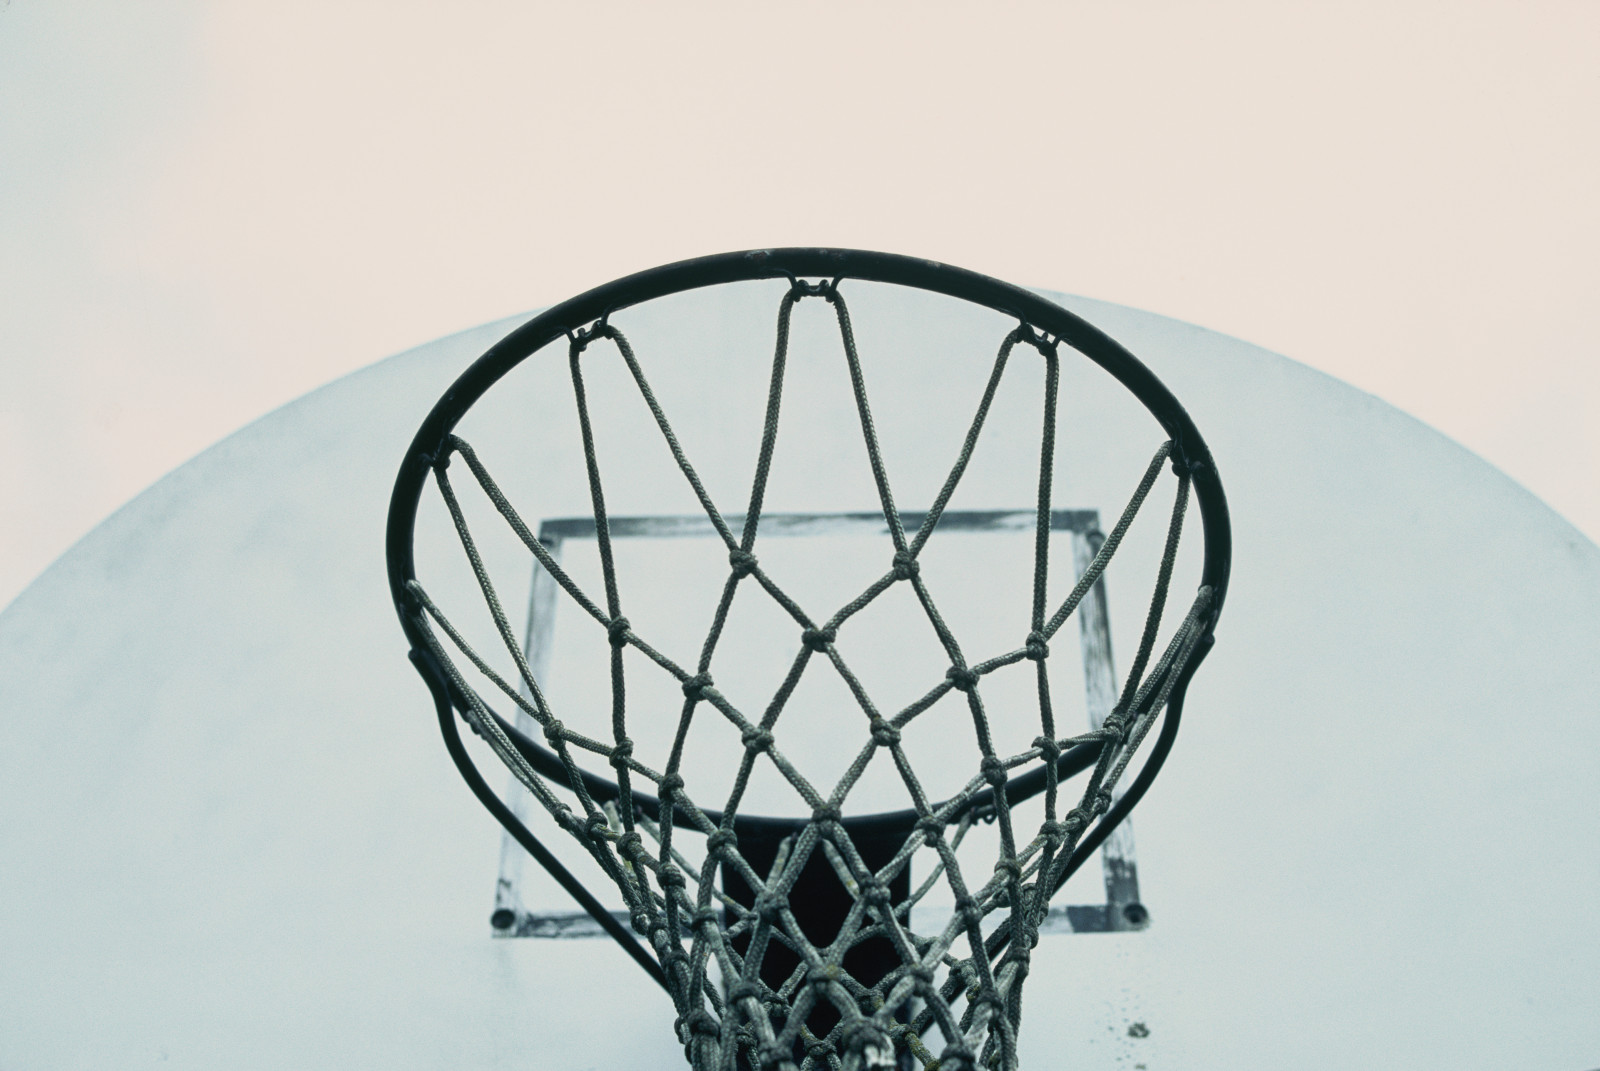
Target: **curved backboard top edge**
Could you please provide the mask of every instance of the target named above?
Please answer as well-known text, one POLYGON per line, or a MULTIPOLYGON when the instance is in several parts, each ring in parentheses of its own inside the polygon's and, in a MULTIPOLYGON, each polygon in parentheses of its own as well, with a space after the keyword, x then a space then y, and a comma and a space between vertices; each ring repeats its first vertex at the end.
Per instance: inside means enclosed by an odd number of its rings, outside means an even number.
POLYGON ((196 467, 208 464, 232 446, 254 435, 270 433, 313 399, 322 400, 346 391, 358 391, 370 378, 392 376, 408 359, 425 360, 435 356, 440 347, 451 343, 462 345, 475 336, 496 340, 537 315, 542 309, 533 309, 442 334, 420 344, 384 356, 328 380, 257 415, 181 460, 88 526, 5 603, 0 603, 0 617, 21 600, 54 570, 69 563, 83 549, 104 538, 112 538, 119 521, 140 503, 148 505, 152 497, 167 493, 178 494, 180 485, 191 476, 196 467))
POLYGON ((1224 330, 1178 317, 1152 312, 1137 306, 1098 297, 1053 290, 1047 287, 1028 287, 1041 296, 1068 307, 1091 306, 1074 314, 1092 322, 1100 323, 1113 318, 1136 320, 1146 325, 1161 324, 1173 330, 1191 333, 1198 345, 1211 345, 1235 350, 1248 349, 1263 358, 1269 358, 1283 370, 1289 370, 1336 392, 1345 393, 1425 431, 1439 446, 1452 448, 1489 470, 1570 530, 1571 540, 1600 552, 1600 540, 1585 532, 1556 507, 1491 459, 1445 430, 1416 415, 1385 396, 1343 379, 1333 373, 1292 357, 1267 345, 1233 335, 1224 330))

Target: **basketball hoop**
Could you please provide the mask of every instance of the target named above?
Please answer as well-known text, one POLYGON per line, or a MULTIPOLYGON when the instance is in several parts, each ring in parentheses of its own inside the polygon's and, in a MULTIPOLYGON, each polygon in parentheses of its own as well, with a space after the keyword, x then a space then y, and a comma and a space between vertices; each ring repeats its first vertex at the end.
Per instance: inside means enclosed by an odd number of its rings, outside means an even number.
POLYGON ((728 254, 673 264, 607 284, 546 311, 496 345, 461 376, 425 420, 404 460, 391 503, 388 534, 389 581, 414 662, 430 689, 448 750, 474 793, 517 840, 672 996, 688 1061, 697 1069, 798 1068, 1016 1068, 1023 985, 1051 898, 1142 799, 1174 742, 1187 685, 1209 648, 1228 582, 1231 538, 1223 489, 1203 440, 1174 396, 1124 348, 1058 305, 1009 284, 929 261, 860 251, 788 249, 728 254), (763 510, 780 428, 793 310, 811 300, 831 307, 879 509, 871 523, 886 534, 881 575, 844 604, 817 608, 762 567, 764 526, 785 521, 763 510), (955 461, 933 501, 906 510, 897 502, 877 431, 849 307, 853 282, 911 287, 995 310, 1010 318, 955 461), (725 513, 705 486, 617 313, 670 295, 753 280, 788 281, 778 302, 762 437, 742 511, 725 513), (635 630, 612 557, 626 519, 607 511, 606 480, 585 388, 590 361, 620 359, 702 514, 692 519, 727 555, 719 603, 695 662, 674 660, 656 636, 635 630), (1031 511, 1032 609, 1007 651, 968 651, 939 610, 939 579, 921 565, 928 541, 980 520, 951 507, 1007 367, 1027 353, 1044 363, 1036 500, 1031 511), (586 590, 556 559, 457 424, 514 367, 551 346, 564 346, 570 373, 603 590, 586 590), (1060 361, 1068 355, 1093 361, 1131 393, 1163 428, 1118 519, 1063 599, 1047 599, 1060 361), (1065 733, 1056 723, 1048 667, 1051 641, 1098 581, 1163 475, 1174 485, 1167 529, 1137 652, 1111 713, 1091 732, 1065 733), (610 740, 570 728, 528 662, 460 496, 481 495, 535 563, 609 644, 609 676, 592 684, 611 693, 610 740), (881 709, 853 666, 848 629, 874 600, 900 585, 914 593, 949 665, 913 703, 881 709), (718 653, 732 604, 739 598, 771 599, 793 622, 791 670, 760 710, 743 708, 717 687, 718 653), (503 651, 481 652, 415 573, 416 515, 430 479, 449 514, 503 651), (856 756, 842 777, 826 785, 785 754, 785 704, 804 674, 837 673, 859 706, 858 738, 838 743, 856 756), (459 735, 458 718, 474 731, 623 898, 629 922, 622 924, 486 782, 459 735), (902 744, 939 701, 964 702, 976 740, 965 785, 945 797, 930 796, 902 744), (673 746, 663 755, 642 754, 630 735, 629 674, 668 674, 682 693, 673 746), (1029 670, 1037 682, 1037 737, 1023 750, 1006 753, 995 744, 983 693, 993 674, 1029 670), (717 718, 737 731, 744 750, 729 792, 711 799, 683 772, 690 727, 717 718), (1195 598, 1162 644, 1158 643, 1191 493, 1198 507, 1205 549, 1195 598), (898 810, 853 811, 851 792, 873 760, 894 764, 906 803, 898 810), (792 788, 796 816, 746 814, 745 793, 758 763, 792 788), (956 850, 978 823, 992 823, 999 837, 993 871, 975 875, 956 850), (955 910, 936 930, 913 926, 912 910, 936 886, 952 895, 955 910), (1034 829, 1017 819, 1019 804, 1043 797, 1043 818, 1034 829), (530 717, 538 733, 523 732, 504 712, 530 717), (1067 781, 1083 776, 1067 807, 1067 781), (1122 783, 1136 755, 1144 765, 1122 783))

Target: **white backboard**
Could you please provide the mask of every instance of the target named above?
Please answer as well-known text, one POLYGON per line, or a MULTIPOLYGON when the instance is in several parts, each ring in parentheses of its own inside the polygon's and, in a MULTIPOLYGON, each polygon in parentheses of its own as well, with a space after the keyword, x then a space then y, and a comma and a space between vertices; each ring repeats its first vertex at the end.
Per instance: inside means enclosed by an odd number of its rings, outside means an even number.
MULTIPOLYGON (((0 1067, 670 1068, 680 1057, 667 998, 608 940, 497 939, 488 921, 506 868, 500 833, 450 768, 390 604, 383 559, 385 508, 397 466, 420 419, 463 367, 520 321, 508 320, 435 342, 344 379, 260 420, 174 472, 106 521, 0 614, 0 1067)), ((1235 575, 1214 652, 1195 679, 1175 753, 1134 820, 1144 930, 1047 934, 1035 956, 1022 1037, 1023 1067, 1270 1068, 1600 1066, 1600 924, 1584 908, 1600 885, 1600 713, 1591 661, 1600 644, 1600 548, 1481 460, 1376 399, 1252 346, 1144 312, 1063 296, 1058 299, 1144 359, 1186 405, 1217 457, 1235 522, 1235 575)), ((917 428, 948 442, 969 413, 973 383, 926 378, 928 352, 974 352, 966 373, 980 385, 997 342, 988 324, 898 318, 912 331, 880 331, 865 287, 857 330, 882 403, 887 463, 912 483, 901 504, 917 509, 944 470, 923 458, 917 428)), ((568 453, 570 404, 547 388, 566 372, 556 359, 462 425, 516 498, 536 497, 542 519, 580 516, 587 508, 568 453)), ((1083 372, 1062 393, 1075 466, 1062 470, 1061 506, 1115 518, 1149 454, 1125 462, 1095 444, 1127 445, 1147 418, 1112 401, 1114 385, 1083 372)), ((795 386, 793 412, 817 414, 771 508, 869 511, 874 500, 856 442, 831 434, 849 401, 821 377, 795 386)), ((699 347, 667 305, 633 323, 641 356, 666 371, 657 388, 674 413, 762 382, 771 353, 699 347)), ((1159 498, 1130 538, 1127 571, 1107 576, 1112 649, 1131 652, 1167 505, 1159 498)), ((758 411, 683 434, 709 482, 740 486, 758 411)), ((684 514, 681 485, 660 457, 639 454, 623 514, 684 514)), ((952 509, 1027 509, 1033 473, 998 461, 952 509)), ((682 542, 632 549, 635 570, 671 576, 659 608, 680 606, 700 584, 682 542)), ((594 695, 583 649, 559 630, 551 652, 551 691, 576 708, 594 695)), ((574 910, 528 866, 518 902, 531 912, 574 910)), ((994 426, 1023 457, 1025 424, 1022 386, 994 426)), ((777 296, 747 324, 729 313, 728 338, 768 334, 777 296)), ((1025 557, 973 545, 949 547, 1002 571, 1025 557)), ((867 559, 842 542, 762 552, 867 559)), ((1069 884, 1063 903, 1094 904, 1101 874, 1069 884)), ((436 514, 423 548, 447 553, 450 533, 436 514)), ((523 613, 535 581, 528 568, 509 600, 523 613)), ((1084 660, 1054 656, 1064 674, 1077 673, 1082 718, 1084 660)), ((797 336, 797 364, 827 336, 797 336)), ((1175 591, 1191 592, 1195 562, 1185 561, 1175 591)))

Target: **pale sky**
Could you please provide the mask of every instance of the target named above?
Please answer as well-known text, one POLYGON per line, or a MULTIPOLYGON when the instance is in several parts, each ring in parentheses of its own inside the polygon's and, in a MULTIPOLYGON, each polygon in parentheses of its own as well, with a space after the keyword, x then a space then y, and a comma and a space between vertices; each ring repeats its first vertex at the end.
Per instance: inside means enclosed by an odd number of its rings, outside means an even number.
POLYGON ((122 502, 230 431, 339 375, 443 334, 549 303, 621 274, 684 257, 762 245, 849 245, 932 257, 1012 280, 1150 309, 1259 343, 1375 393, 1463 443, 1518 479, 1594 539, 1600 526, 1600 3, 1007 4, 869 3, 673 4, 139 3, 0 0, 0 605, 122 502))

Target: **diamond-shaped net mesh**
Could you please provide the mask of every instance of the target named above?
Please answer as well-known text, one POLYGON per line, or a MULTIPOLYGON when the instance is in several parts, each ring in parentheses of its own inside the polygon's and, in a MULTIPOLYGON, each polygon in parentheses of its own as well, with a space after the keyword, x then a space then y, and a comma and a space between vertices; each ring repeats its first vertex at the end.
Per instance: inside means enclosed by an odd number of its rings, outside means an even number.
POLYGON ((749 498, 737 531, 726 522, 684 451, 626 336, 604 320, 569 336, 569 360, 605 590, 587 594, 551 556, 468 443, 452 436, 432 462, 436 481, 518 680, 499 674, 415 580, 408 585, 412 614, 462 716, 560 826, 576 839, 621 892, 634 931, 648 942, 678 1013, 679 1037, 694 1068, 722 1071, 750 1067, 850 1069, 914 1064, 926 1068, 1015 1068, 1024 982, 1050 898, 1082 860, 1091 829, 1105 822, 1118 784, 1203 639, 1213 592, 1205 586, 1159 655, 1156 645, 1189 494, 1190 475, 1179 465, 1165 546, 1138 649, 1113 712, 1096 732, 1060 736, 1046 671, 1049 643, 1101 576, 1174 451, 1170 442, 1158 447, 1120 518, 1068 595, 1052 608, 1046 596, 1059 367, 1056 340, 1023 323, 1005 335, 955 463, 917 530, 905 531, 882 459, 847 305, 838 283, 794 281, 780 302, 764 429, 749 498), (835 314, 863 440, 890 540, 881 577, 830 615, 816 615, 766 574, 757 555, 764 497, 778 434, 792 311, 807 297, 827 301, 835 314), (696 664, 681 666, 629 625, 612 553, 602 478, 585 390, 584 362, 606 347, 621 356, 679 469, 729 554, 726 581, 696 664), (977 657, 963 648, 937 607, 937 578, 924 575, 919 558, 967 467, 1008 363, 1021 345, 1045 362, 1030 622, 1013 650, 977 657), (455 455, 525 548, 610 640, 611 740, 594 739, 565 726, 532 673, 485 565, 448 468, 455 455), (835 641, 854 615, 899 583, 910 586, 948 659, 948 671, 901 710, 880 710, 835 641), (771 598, 795 624, 795 656, 781 684, 760 712, 741 709, 718 690, 712 670, 735 598, 771 598), (784 755, 785 707, 804 673, 837 673, 860 709, 855 758, 835 784, 819 784, 784 755), (948 798, 931 798, 901 743, 925 711, 953 691, 963 696, 977 743, 966 786, 948 798), (680 683, 683 697, 674 743, 659 767, 647 764, 630 739, 624 653, 629 647, 680 683), (984 700, 984 679, 1006 667, 1031 667, 1036 680, 1038 737, 1020 754, 997 752, 984 700), (726 799, 703 799, 681 773, 690 726, 705 717, 726 719, 740 734, 744 753, 726 799), (810 817, 795 820, 757 867, 741 805, 757 763, 770 763, 810 817), (903 786, 907 809, 894 822, 875 824, 871 851, 845 810, 849 795, 877 751, 887 752, 903 786), (537 723, 555 759, 537 770, 532 748, 467 681, 460 658, 537 723), (823 865, 846 894, 845 907, 820 937, 794 896, 823 865), (955 850, 977 820, 992 821, 999 835, 993 870, 970 874, 955 850), (1043 822, 1019 830, 1011 788, 1029 770, 1043 773, 1043 822), (913 930, 911 909, 942 884, 956 908, 936 933, 913 930), (872 942, 889 953, 861 978, 851 971, 852 951, 872 942), (1062 784, 1071 755, 1088 775, 1068 806, 1062 784), (616 788, 607 798, 582 760, 613 768, 616 788), (692 863, 678 842, 685 834, 704 837, 703 861, 692 863), (931 868, 913 890, 906 879, 917 857, 931 868))

